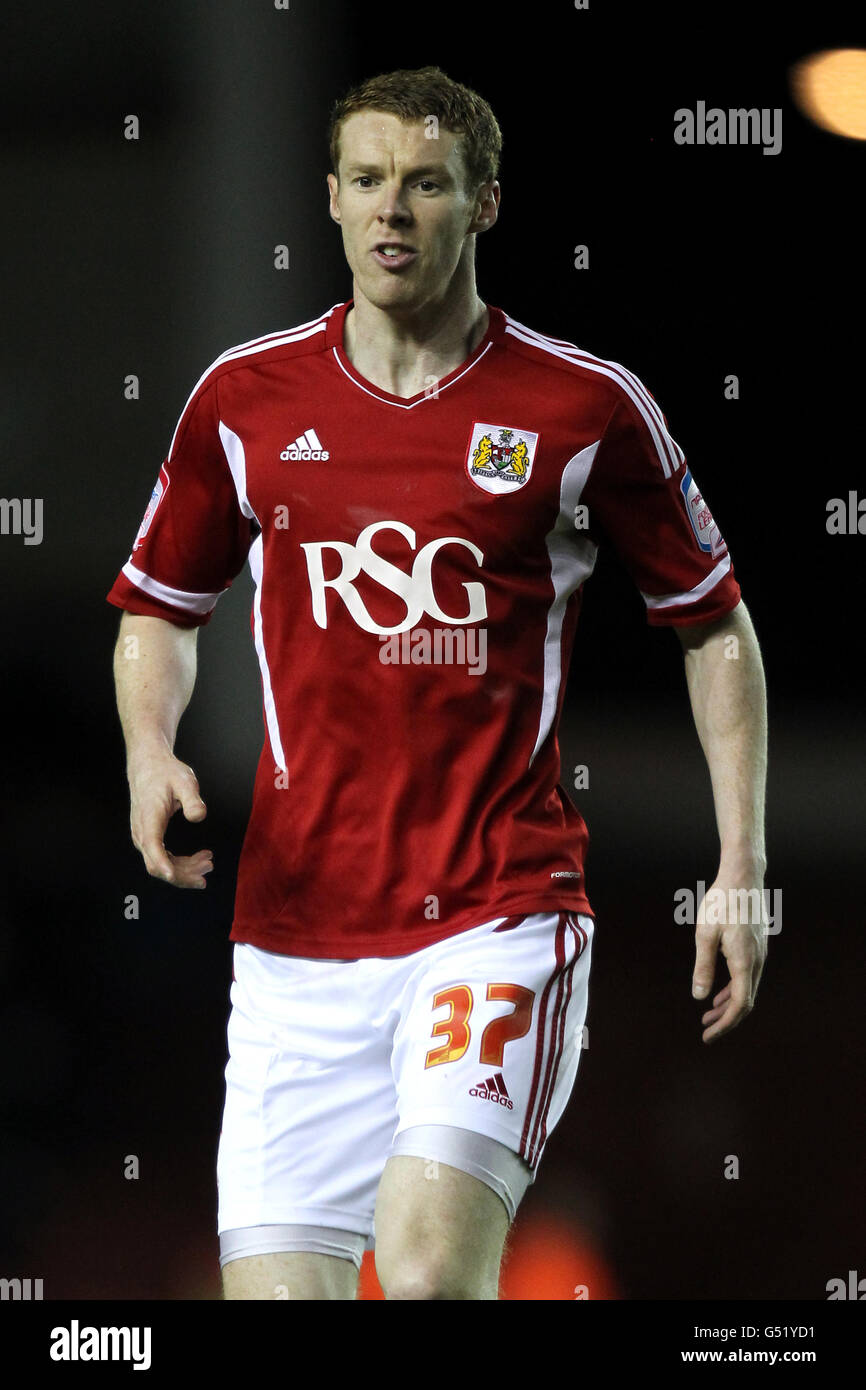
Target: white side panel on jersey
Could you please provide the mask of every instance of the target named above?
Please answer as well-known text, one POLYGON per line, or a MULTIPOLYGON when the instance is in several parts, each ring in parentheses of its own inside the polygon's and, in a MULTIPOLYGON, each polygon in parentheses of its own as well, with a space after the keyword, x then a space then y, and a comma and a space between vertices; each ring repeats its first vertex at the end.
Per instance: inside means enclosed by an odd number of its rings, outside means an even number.
POLYGON ((145 593, 156 599, 189 613, 200 615, 210 612, 214 607, 222 591, 202 594, 175 589, 157 581, 135 566, 130 560, 123 567, 122 572, 129 581, 145 593))
POLYGON ((254 512, 247 496, 245 452, 241 438, 220 420, 219 433, 234 483, 241 513, 259 524, 260 532, 250 547, 248 559, 255 586, 253 609, 254 643, 260 666, 266 722, 275 765, 283 771, 287 770, 281 740, 279 726, 265 646, 261 608, 261 586, 263 574, 263 547, 260 521, 254 512))
POLYGON ((652 596, 642 593, 647 609, 660 609, 689 604, 697 602, 713 589, 731 567, 731 561, 729 556, 725 556, 717 564, 711 572, 700 583, 690 590, 685 592, 659 596, 652 596))
POLYGON ((568 599, 591 574, 595 565, 598 549, 597 544, 575 529, 575 512, 601 440, 597 440, 570 459, 563 470, 560 492, 560 510, 554 528, 546 538, 555 598, 549 610, 544 652, 544 690, 537 738, 529 763, 530 767, 551 730, 562 684, 562 630, 568 599))
POLYGON ((263 546, 261 532, 251 546, 249 553, 250 568, 255 585, 255 591, 253 607, 255 648, 259 659, 263 690, 263 699, 268 732, 275 764, 281 771, 288 771, 282 745, 265 646, 261 610, 261 587, 263 571, 263 546))
POLYGON ((239 507, 244 516, 257 522, 262 527, 250 504, 246 492, 246 471, 244 447, 238 435, 220 420, 218 426, 220 439, 222 443, 237 495, 239 507))

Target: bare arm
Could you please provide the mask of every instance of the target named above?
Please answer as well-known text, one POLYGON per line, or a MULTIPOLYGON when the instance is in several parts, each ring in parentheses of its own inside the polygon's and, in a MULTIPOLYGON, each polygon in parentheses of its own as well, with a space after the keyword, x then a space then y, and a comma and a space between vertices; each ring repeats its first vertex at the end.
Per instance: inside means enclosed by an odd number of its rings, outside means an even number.
POLYGON ((173 749, 179 721, 191 698, 196 676, 198 628, 186 629, 159 618, 123 613, 114 654, 114 674, 118 711, 126 745, 127 773, 130 789, 130 824, 133 842, 143 856, 147 872, 180 887, 205 888, 205 876, 213 867, 211 851, 202 850, 189 857, 172 855, 164 846, 164 835, 171 816, 180 808, 188 821, 202 821, 207 814, 193 770, 175 757, 173 749))
POLYGON ((696 728, 709 767, 720 842, 720 870, 698 911, 693 995, 703 999, 712 987, 719 945, 729 966, 730 982, 713 998, 713 1007, 703 1015, 704 1041, 711 1042, 737 1025, 752 1008, 767 952, 767 939, 763 887, 766 864, 764 818, 767 753, 767 721, 765 680, 758 642, 747 610, 743 602, 717 623, 677 629, 684 651, 686 676, 696 728))

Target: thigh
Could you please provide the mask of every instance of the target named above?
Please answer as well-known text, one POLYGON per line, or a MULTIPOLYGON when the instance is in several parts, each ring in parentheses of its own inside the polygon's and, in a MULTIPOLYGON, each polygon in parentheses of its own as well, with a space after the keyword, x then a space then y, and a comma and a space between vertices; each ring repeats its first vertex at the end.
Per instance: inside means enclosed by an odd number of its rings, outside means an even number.
POLYGON ((478 1178, 438 1160, 398 1154, 387 1161, 379 1187, 375 1215, 377 1274, 387 1300, 457 1299, 492 1300, 498 1299, 499 1270, 509 1223, 508 1214, 500 1197, 478 1178))
POLYGON ((223 1229, 219 1235, 224 1294, 227 1299, 354 1299, 366 1241, 363 1234, 331 1227, 278 1223, 239 1229, 223 1229))
POLYGON ((302 1252, 281 1252, 250 1256, 234 1260, 224 1266, 222 1272, 224 1299, 229 1300, 353 1300, 356 1296, 359 1272, 351 1261, 321 1254, 302 1252))

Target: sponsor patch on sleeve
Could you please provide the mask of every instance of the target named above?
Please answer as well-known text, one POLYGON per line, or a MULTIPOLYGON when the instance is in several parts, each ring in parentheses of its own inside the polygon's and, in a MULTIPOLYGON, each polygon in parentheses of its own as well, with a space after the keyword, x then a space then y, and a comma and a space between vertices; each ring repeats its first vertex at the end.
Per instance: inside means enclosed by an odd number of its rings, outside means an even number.
POLYGON ((726 544, 712 515, 689 469, 686 468, 680 487, 687 513, 699 548, 714 559, 723 555, 727 549, 726 544))
POLYGON ((165 464, 160 467, 159 477, 152 493, 133 546, 133 553, 138 549, 145 539, 161 501, 167 490, 170 481, 165 464))

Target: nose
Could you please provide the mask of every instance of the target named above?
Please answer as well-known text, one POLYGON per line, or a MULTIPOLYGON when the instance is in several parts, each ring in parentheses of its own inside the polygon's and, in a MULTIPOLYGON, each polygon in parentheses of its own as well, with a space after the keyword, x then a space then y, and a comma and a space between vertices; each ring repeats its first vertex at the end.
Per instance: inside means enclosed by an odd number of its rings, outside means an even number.
POLYGON ((397 181, 383 184, 382 201, 379 213, 380 220, 389 224, 406 222, 411 219, 403 188, 397 181))

